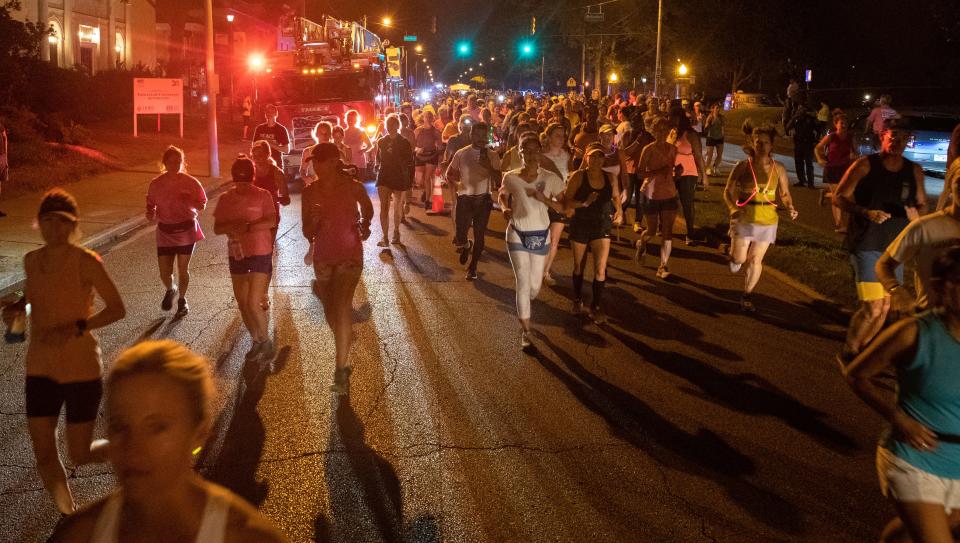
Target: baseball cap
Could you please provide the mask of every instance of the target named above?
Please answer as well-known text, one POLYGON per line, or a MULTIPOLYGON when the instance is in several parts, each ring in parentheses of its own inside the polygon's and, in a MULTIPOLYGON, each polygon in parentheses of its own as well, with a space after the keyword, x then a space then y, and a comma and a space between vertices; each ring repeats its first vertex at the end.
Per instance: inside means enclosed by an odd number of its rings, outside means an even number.
POLYGON ((584 157, 587 157, 592 154, 596 153, 600 153, 601 155, 605 155, 606 151, 602 144, 596 143, 590 143, 587 147, 584 153, 584 157))
POLYGON ((609 133, 616 133, 616 129, 612 126, 609 124, 605 124, 599 128, 599 132, 600 134, 609 133))

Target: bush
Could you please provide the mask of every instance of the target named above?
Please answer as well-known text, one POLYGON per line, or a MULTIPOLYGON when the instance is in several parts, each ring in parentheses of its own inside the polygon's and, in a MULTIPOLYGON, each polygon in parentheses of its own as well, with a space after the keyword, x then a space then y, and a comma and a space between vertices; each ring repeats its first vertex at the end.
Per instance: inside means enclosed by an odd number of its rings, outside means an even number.
POLYGON ((42 134, 42 124, 35 114, 25 108, 8 108, 0 108, 0 120, 6 126, 10 140, 10 164, 12 168, 27 165, 45 163, 53 158, 42 134))

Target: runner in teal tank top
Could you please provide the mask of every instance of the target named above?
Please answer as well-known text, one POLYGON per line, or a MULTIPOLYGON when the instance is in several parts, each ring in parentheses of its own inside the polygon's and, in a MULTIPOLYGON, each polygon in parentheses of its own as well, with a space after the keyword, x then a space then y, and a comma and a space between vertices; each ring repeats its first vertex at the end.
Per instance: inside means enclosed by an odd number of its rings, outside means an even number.
POLYGON ((899 514, 885 529, 882 541, 900 541, 907 533, 913 541, 953 541, 951 531, 960 528, 960 244, 946 251, 934 264, 931 283, 938 292, 939 305, 920 315, 901 320, 878 337, 846 370, 848 383, 859 396, 891 424, 877 450, 877 468, 882 491, 893 503, 899 514), (879 375, 896 371, 898 387, 895 400, 878 384, 879 375))

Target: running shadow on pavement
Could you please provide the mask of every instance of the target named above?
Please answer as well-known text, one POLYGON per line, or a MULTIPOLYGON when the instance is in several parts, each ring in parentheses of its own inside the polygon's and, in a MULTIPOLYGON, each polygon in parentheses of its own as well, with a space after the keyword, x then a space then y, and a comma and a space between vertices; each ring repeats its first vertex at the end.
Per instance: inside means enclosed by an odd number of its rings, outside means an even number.
MULTIPOLYGON (((532 301, 531 311, 533 326, 551 325, 560 327, 564 330, 564 335, 581 344, 599 347, 605 347, 610 344, 603 335, 596 333, 585 327, 587 320, 586 315, 574 315, 567 311, 563 311, 538 298, 532 301)), ((474 281, 473 285, 476 290, 486 296, 503 304, 500 309, 511 315, 515 315, 516 307, 516 295, 515 290, 503 287, 489 281, 474 281)), ((545 285, 541 289, 542 294, 549 288, 545 285)), ((589 285, 585 285, 585 290, 589 290, 589 285)))
POLYGON ((611 326, 604 326, 606 331, 637 354, 639 360, 685 380, 695 386, 694 390, 680 389, 684 392, 712 402, 731 410, 753 416, 774 416, 789 426, 809 436, 822 445, 838 453, 851 454, 861 450, 860 445, 850 436, 824 422, 828 414, 804 404, 761 376, 750 372, 733 374, 726 373, 701 360, 674 351, 668 352, 658 350, 611 326))
POLYGON ((365 438, 365 427, 346 397, 342 397, 338 404, 330 434, 329 451, 325 465, 325 477, 328 490, 335 539, 339 541, 370 540, 357 531, 373 524, 381 541, 398 542, 403 540, 403 499, 400 481, 394 468, 389 462, 369 446, 365 438))
POLYGON ((731 498, 752 516, 772 528, 796 535, 805 533, 804 521, 796 506, 777 494, 746 480, 756 472, 755 462, 708 429, 702 428, 695 433, 690 433, 672 423, 634 395, 586 370, 576 358, 557 346, 544 334, 536 333, 539 340, 560 359, 556 363, 543 351, 536 351, 532 355, 546 370, 564 384, 583 405, 606 422, 613 434, 648 454, 657 463, 698 477, 711 479, 721 486, 731 498))
MULTIPOLYGON (((739 307, 740 290, 721 288, 695 282, 676 273, 672 274, 669 281, 650 278, 640 273, 609 264, 608 268, 647 283, 646 285, 631 281, 621 276, 617 280, 622 284, 632 286, 652 295, 662 297, 669 303, 693 312, 712 317, 719 317, 726 314, 743 314, 739 307), (708 294, 698 292, 693 289, 700 289, 708 294)), ((808 304, 798 304, 777 299, 754 291, 753 300, 758 311, 753 318, 791 332, 801 332, 827 339, 842 339, 842 334, 825 329, 819 324, 825 319, 808 304), (793 318, 782 318, 781 315, 788 315, 793 318)))
POLYGON ((424 222, 414 217, 408 215, 407 220, 417 226, 416 231, 423 231, 429 235, 439 237, 451 235, 448 231, 438 227, 430 223, 424 222))
MULTIPOLYGON (((258 480, 256 474, 263 451, 265 439, 265 429, 258 411, 258 405, 263 395, 271 365, 268 361, 255 360, 243 363, 243 381, 239 385, 233 410, 225 408, 215 424, 211 439, 216 439, 218 428, 224 417, 229 417, 229 428, 227 428, 217 456, 205 474, 206 478, 230 489, 256 506, 262 504, 267 497, 269 485, 265 480, 258 480)), ((279 352, 272 367, 283 367, 292 349, 286 345, 279 352)), ((201 458, 201 463, 207 459, 201 458)))
MULTIPOLYGON (((422 253, 410 250, 409 246, 405 245, 393 246, 398 253, 406 257, 405 261, 408 262, 413 271, 425 278, 432 281, 445 282, 450 280, 452 275, 452 270, 442 265, 433 257, 427 253, 422 253)), ((398 267, 402 260, 397 260, 395 255, 394 265, 398 267)))
POLYGON ((743 361, 742 356, 719 345, 703 340, 703 331, 669 314, 657 311, 649 305, 638 313, 639 302, 635 302, 632 294, 618 287, 608 288, 609 299, 616 300, 621 303, 606 303, 607 313, 612 321, 628 331, 661 340, 671 340, 692 346, 704 353, 728 361, 739 362, 743 361), (629 304, 622 303, 625 301, 634 302, 629 304))

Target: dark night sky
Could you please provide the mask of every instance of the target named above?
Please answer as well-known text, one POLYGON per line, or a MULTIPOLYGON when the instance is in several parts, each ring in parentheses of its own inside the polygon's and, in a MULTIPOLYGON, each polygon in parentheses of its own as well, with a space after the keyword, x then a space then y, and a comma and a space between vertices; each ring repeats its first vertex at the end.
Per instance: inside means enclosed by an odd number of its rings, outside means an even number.
MULTIPOLYGON (((757 49, 769 57, 763 68, 765 86, 779 87, 781 79, 798 67, 814 67, 818 84, 828 86, 902 85, 957 86, 960 81, 960 51, 952 37, 960 33, 960 19, 953 15, 958 0, 921 0, 909 3, 898 0, 666 0, 664 24, 674 36, 665 43, 665 56, 691 58, 701 67, 700 76, 723 80, 720 70, 704 58, 709 53, 734 57, 757 49), (723 47, 702 38, 721 15, 725 19, 723 47)), ((327 12, 342 18, 360 20, 365 13, 373 22, 388 14, 394 17, 397 29, 384 31, 378 24, 368 24, 373 31, 399 42, 403 31, 420 36, 435 71, 449 82, 462 66, 452 54, 456 39, 475 38, 475 61, 494 55, 514 56, 515 43, 529 23, 529 13, 536 13, 543 40, 558 28, 547 20, 561 6, 584 6, 592 0, 410 0, 397 3, 357 1, 307 0, 307 13, 327 12), (431 16, 438 17, 438 34, 430 34, 431 16)), ((655 24, 656 0, 619 0, 618 7, 638 14, 642 24, 655 24)), ((576 47, 565 50, 563 59, 556 59, 566 72, 579 71, 579 55, 576 47)), ((566 11, 579 18, 579 11, 566 11)))

